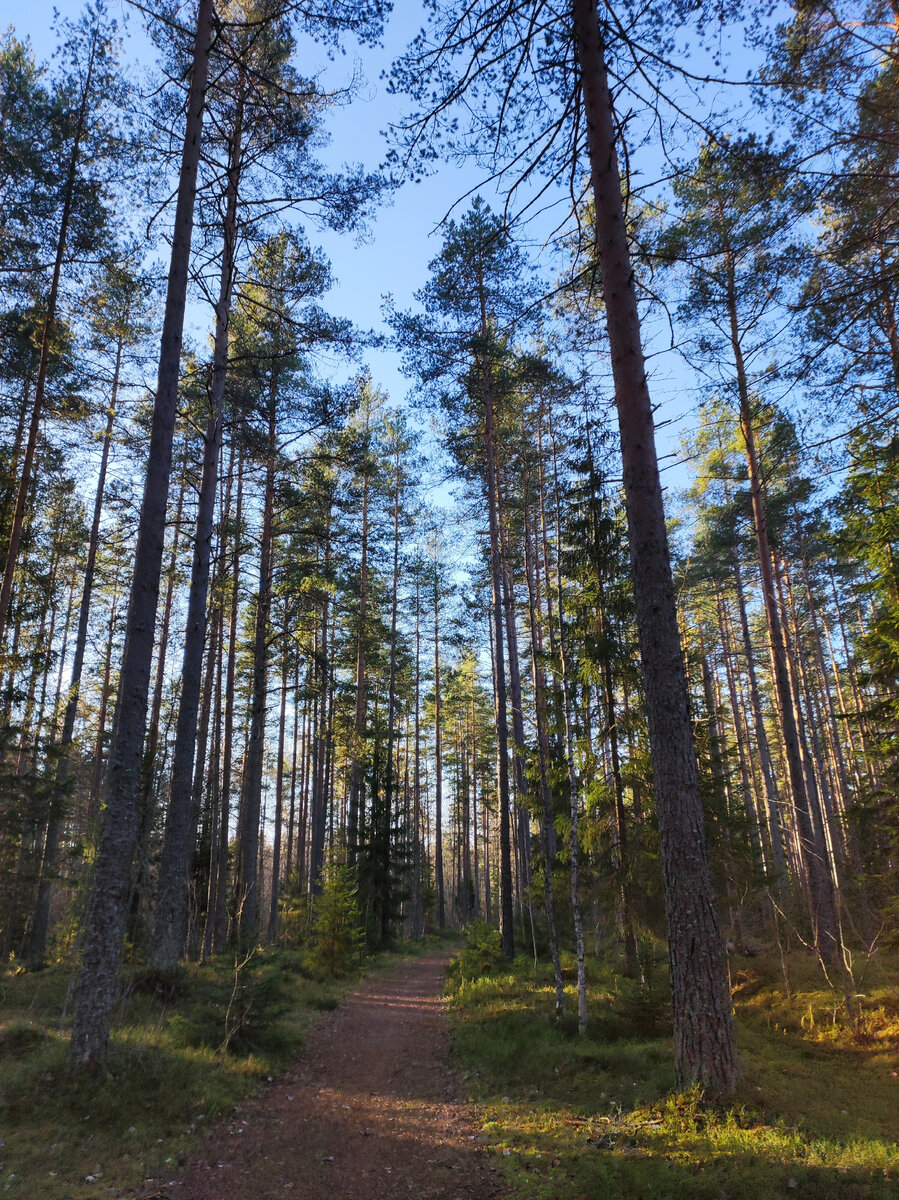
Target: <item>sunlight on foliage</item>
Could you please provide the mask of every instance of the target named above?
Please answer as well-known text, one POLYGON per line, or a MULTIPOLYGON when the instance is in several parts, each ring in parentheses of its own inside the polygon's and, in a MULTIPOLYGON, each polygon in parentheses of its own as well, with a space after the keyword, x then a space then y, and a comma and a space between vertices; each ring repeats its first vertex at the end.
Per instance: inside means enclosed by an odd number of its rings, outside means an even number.
MULTIPOLYGON (((899 1177, 899 1109, 896 1105, 899 1031, 894 989, 885 980, 867 996, 868 1039, 861 1043, 841 1016, 834 1017, 834 998, 820 986, 785 999, 772 963, 755 960, 756 990, 738 1008, 741 1051, 748 1075, 733 1103, 721 1107, 705 1103, 699 1092, 674 1093, 669 1034, 646 1035, 639 1006, 619 1003, 619 982, 608 966, 590 962, 591 1031, 579 1039, 572 1024, 553 1020, 550 969, 541 965, 535 982, 533 962, 521 957, 471 981, 456 962, 447 977, 456 1059, 472 1098, 479 1103, 483 1135, 516 1200, 632 1200, 649 1197, 749 1200, 886 1200, 896 1196, 899 1177)), ((568 988, 565 1002, 573 1008, 573 991, 568 988)))

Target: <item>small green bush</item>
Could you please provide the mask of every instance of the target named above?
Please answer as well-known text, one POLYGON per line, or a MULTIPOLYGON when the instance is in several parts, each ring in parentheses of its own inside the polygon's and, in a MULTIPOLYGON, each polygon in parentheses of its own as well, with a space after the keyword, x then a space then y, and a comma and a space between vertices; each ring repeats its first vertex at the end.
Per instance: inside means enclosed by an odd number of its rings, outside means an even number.
POLYGON ((502 958, 502 947, 500 931, 481 920, 471 922, 465 932, 466 945, 460 956, 460 963, 463 976, 469 978, 489 973, 502 958))
POLYGON ((624 1028, 624 1036, 651 1036, 670 1031, 671 1023, 670 1006, 670 990, 667 977, 667 956, 650 937, 643 937, 638 944, 638 953, 641 975, 634 980, 623 976, 618 983, 618 993, 612 1004, 613 1014, 619 1018, 624 1028))
POLYGON ((314 902, 311 946, 311 960, 314 966, 332 976, 344 974, 354 969, 364 956, 365 939, 354 872, 347 866, 331 861, 327 866, 322 893, 314 902))

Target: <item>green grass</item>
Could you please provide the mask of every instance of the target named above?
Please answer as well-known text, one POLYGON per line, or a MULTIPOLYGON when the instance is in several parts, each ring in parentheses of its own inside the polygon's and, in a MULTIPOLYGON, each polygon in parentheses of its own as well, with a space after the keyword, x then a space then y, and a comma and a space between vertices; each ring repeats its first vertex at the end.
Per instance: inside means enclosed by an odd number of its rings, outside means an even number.
POLYGON ((0 978, 0 1194, 22 1200, 81 1200, 150 1194, 156 1180, 167 1176, 209 1123, 229 1113, 237 1103, 284 1070, 299 1055, 310 1023, 322 1012, 333 1009, 354 978, 336 980, 313 973, 300 951, 262 950, 235 976, 235 960, 224 955, 204 965, 181 969, 174 986, 163 987, 149 972, 137 972, 116 1014, 105 1078, 95 1081, 72 1080, 66 1069, 71 1006, 69 973, 55 966, 34 974, 7 972, 0 978))
MULTIPOLYGON (((624 1200, 700 1198, 707 1200, 890 1200, 899 1196, 899 997, 894 980, 884 977, 870 986, 863 1000, 864 1034, 855 1035, 811 964, 796 964, 793 999, 785 998, 771 962, 757 958, 735 979, 739 1040, 746 1077, 732 1103, 720 1106, 705 1104, 697 1093, 674 1093, 671 1037, 659 999, 640 1005, 632 985, 595 960, 590 965, 590 1031, 581 1039, 571 1018, 554 1019, 551 970, 522 957, 487 969, 466 951, 448 975, 456 1062, 481 1113, 483 1136, 506 1176, 513 1200, 624 1200)), ((566 962, 566 1003, 575 1009, 573 962, 566 962)))

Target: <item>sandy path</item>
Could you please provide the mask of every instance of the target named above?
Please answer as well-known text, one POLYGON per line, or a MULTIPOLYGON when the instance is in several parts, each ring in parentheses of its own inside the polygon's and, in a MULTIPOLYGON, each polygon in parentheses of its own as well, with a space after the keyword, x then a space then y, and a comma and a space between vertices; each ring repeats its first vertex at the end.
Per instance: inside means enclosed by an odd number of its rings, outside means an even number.
POLYGON ((414 1197, 418 1200, 488 1200, 500 1190, 465 1106, 455 1098, 456 1082, 447 1064, 449 1041, 442 1009, 442 984, 446 955, 410 960, 364 985, 312 1031, 303 1057, 294 1069, 211 1134, 198 1155, 165 1191, 179 1200, 266 1200, 293 1195, 308 1200, 377 1200, 383 1197, 414 1197))

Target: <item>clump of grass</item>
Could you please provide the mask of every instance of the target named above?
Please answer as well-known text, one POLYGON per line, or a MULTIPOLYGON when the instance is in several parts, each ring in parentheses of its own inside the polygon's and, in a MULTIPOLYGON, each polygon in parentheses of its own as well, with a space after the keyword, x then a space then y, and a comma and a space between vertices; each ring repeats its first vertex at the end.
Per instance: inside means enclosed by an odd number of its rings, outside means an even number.
MULTIPOLYGON (((894 1200, 899 1194, 899 1108, 895 1101, 899 1063, 899 1015, 894 982, 886 977, 861 998, 868 1035, 862 1041, 811 963, 793 970, 793 998, 784 995, 776 962, 754 958, 735 987, 741 1052, 747 1076, 733 1102, 722 1106, 705 1103, 699 1092, 675 1093, 670 1031, 656 996, 641 1004, 636 985, 622 979, 612 965, 591 960, 588 978, 591 1022, 587 1037, 578 1038, 571 1023, 554 1021, 552 971, 523 957, 474 979, 455 966, 448 981, 456 1060, 473 1098, 479 1102, 484 1132, 517 1200, 640 1200, 644 1197, 749 1200, 894 1200)), ((573 986, 565 990, 571 1009, 576 1005, 573 986)), ((574 964, 565 961, 566 979, 574 964)))

